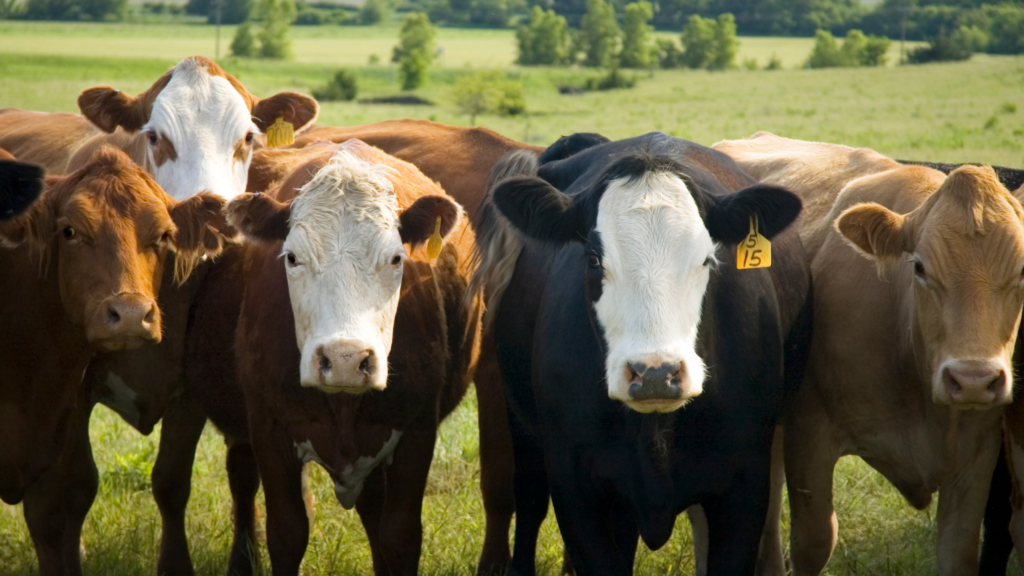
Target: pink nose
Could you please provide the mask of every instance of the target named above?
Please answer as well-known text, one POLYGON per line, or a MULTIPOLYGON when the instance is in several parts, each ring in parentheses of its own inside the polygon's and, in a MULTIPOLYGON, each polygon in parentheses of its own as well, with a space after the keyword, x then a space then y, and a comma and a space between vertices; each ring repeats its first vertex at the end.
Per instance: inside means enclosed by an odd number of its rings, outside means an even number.
POLYGON ((378 357, 368 343, 348 340, 337 340, 318 347, 314 355, 312 372, 317 375, 318 384, 327 388, 340 388, 349 393, 360 393, 373 388, 384 388, 377 385, 379 365, 378 357))
POLYGON ((159 310, 153 299, 137 294, 124 294, 108 298, 99 305, 91 323, 87 329, 87 336, 90 341, 109 349, 135 348, 145 343, 155 343, 161 340, 159 310))
POLYGON ((943 372, 942 376, 945 389, 954 404, 993 405, 1007 402, 1009 398, 1009 389, 1006 371, 999 366, 987 361, 960 361, 946 368, 943 372))

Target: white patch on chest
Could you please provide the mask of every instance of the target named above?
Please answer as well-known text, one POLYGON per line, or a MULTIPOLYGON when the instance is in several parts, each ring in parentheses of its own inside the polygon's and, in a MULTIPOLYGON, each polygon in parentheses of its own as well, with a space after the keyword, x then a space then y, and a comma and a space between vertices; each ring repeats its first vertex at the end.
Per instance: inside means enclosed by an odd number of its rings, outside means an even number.
POLYGON ((136 391, 129 387, 121 377, 110 371, 105 381, 106 393, 102 394, 97 400, 117 413, 127 422, 135 428, 139 427, 141 419, 141 413, 135 401, 137 397, 136 391))
POLYGON ((301 460, 304 464, 310 462, 315 462, 329 472, 334 472, 331 468, 324 463, 314 449, 311 441, 307 439, 303 442, 299 443, 293 443, 296 451, 296 457, 301 460))
POLYGON ((366 478, 383 462, 391 465, 393 453, 402 435, 400 430, 392 430, 391 436, 384 444, 376 456, 372 457, 361 457, 352 465, 347 466, 341 475, 342 482, 335 482, 335 494, 340 504, 346 509, 350 509, 354 507, 363 487, 366 478))

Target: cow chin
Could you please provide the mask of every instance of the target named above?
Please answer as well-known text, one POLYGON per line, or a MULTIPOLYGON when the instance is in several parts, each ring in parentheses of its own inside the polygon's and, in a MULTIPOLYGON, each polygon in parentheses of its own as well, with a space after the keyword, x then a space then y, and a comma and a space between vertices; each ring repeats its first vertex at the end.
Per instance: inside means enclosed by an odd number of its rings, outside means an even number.
POLYGON ((948 359, 944 361, 934 375, 932 392, 933 402, 964 410, 985 410, 1007 405, 1012 401, 1012 373, 1007 362, 1000 358, 989 358, 985 359, 948 359))

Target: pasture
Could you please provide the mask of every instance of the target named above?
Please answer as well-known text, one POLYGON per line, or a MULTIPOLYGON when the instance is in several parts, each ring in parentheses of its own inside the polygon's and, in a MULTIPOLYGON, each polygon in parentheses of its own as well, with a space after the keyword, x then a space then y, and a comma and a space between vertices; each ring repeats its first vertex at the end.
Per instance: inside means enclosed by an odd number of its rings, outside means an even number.
MULTIPOLYGON (((786 70, 715 73, 688 71, 639 72, 636 88, 564 97, 557 92, 558 85, 576 85, 595 72, 583 70, 511 68, 515 53, 512 31, 441 30, 439 41, 446 53, 417 95, 435 103, 433 107, 324 103, 319 122, 328 125, 360 124, 410 116, 463 125, 470 121, 455 108, 451 84, 471 68, 499 67, 523 81, 529 114, 519 117, 480 116, 477 123, 517 139, 544 145, 575 131, 597 131, 615 139, 657 129, 705 144, 766 130, 791 137, 872 147, 893 157, 950 162, 979 161, 1018 167, 1024 165, 1024 57, 977 56, 965 63, 871 69, 798 70, 811 47, 811 39, 741 38, 740 59, 755 57, 762 66, 774 52, 783 60, 786 70)), ((50 111, 76 111, 75 98, 81 89, 107 83, 132 94, 143 90, 180 57, 198 53, 213 56, 213 28, 204 26, 0 22, 0 106, 50 111)), ((160 523, 148 486, 160 430, 143 438, 109 410, 97 408, 90 429, 102 487, 83 531, 86 574, 149 575, 155 572, 160 523)), ((935 503, 924 512, 914 511, 883 478, 857 459, 843 459, 837 469, 834 492, 841 533, 827 574, 934 574, 935 503)), ((424 537, 421 573, 432 575, 472 574, 483 537, 483 515, 480 501, 475 399, 471 394, 442 427, 424 503, 424 537)), ((398 33, 396 28, 295 27, 295 61, 287 62, 221 60, 257 96, 288 88, 308 93, 339 67, 351 68, 360 81, 360 98, 398 94, 399 88, 393 67, 366 65, 372 53, 386 64, 398 33)), ((198 575, 220 574, 225 566, 231 539, 231 505, 223 463, 223 441, 209 425, 197 453, 187 527, 198 575)), ((303 571, 307 575, 372 573, 369 547, 355 511, 341 509, 323 472, 310 469, 316 512, 303 571)), ((20 507, 0 505, 0 574, 32 574, 37 568, 20 507)), ((638 574, 693 574, 692 548, 686 519, 680 518, 674 538, 655 553, 640 546, 638 574)), ((551 514, 541 535, 537 559, 541 574, 560 574, 561 543, 551 514)), ((222 30, 222 53, 226 53, 233 29, 222 30)))

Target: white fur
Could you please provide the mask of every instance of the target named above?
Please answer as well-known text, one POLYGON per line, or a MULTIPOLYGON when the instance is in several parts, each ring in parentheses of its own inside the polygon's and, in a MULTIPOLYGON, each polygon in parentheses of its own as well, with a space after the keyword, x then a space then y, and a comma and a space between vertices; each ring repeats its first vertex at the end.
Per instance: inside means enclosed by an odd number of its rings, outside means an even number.
POLYGON ((118 413, 124 420, 134 427, 138 428, 141 421, 141 412, 136 402, 137 394, 117 373, 109 372, 105 381, 107 392, 98 397, 97 401, 118 413))
POLYGON ((360 457, 354 465, 347 466, 341 475, 341 481, 335 481, 335 494, 341 505, 346 509, 354 507, 363 487, 366 478, 383 462, 391 464, 394 452, 402 435, 402 431, 392 429, 391 435, 375 457, 360 457))
POLYGON ((250 132, 259 134, 259 129, 252 121, 250 112, 242 96, 224 77, 212 75, 203 65, 192 59, 185 59, 174 68, 171 79, 155 99, 149 120, 142 131, 156 131, 162 138, 168 138, 175 148, 178 158, 157 166, 154 161, 152 148, 148 151, 151 171, 157 181, 171 196, 180 201, 206 190, 230 200, 245 191, 248 170, 251 159, 251 149, 244 161, 236 159, 234 153, 236 144, 250 132))
POLYGON ((390 169, 383 165, 371 165, 348 151, 341 150, 305 185, 291 207, 290 231, 283 248, 283 262, 288 274, 289 292, 295 319, 296 338, 302 354, 300 373, 302 385, 333 391, 358 387, 344 382, 323 382, 317 368, 317 350, 344 342, 359 342, 376 355, 378 367, 370 377, 369 388, 384 389, 387 377, 387 358, 392 342, 392 334, 399 298, 405 254, 399 233, 398 206, 392 183, 386 176, 390 169), (297 265, 288 264, 288 253, 295 256, 297 265), (391 263, 396 256, 401 257, 397 266, 391 263))
POLYGON ((647 174, 633 183, 621 178, 609 184, 599 204, 596 228, 602 241, 604 277, 601 296, 594 306, 608 345, 606 371, 609 397, 642 412, 675 410, 702 391, 704 364, 695 349, 703 299, 710 277, 705 261, 714 255, 715 245, 700 216, 696 204, 683 181, 678 176, 661 172, 647 174), (679 401, 655 406, 635 403, 629 397, 629 364, 638 362, 659 367, 662 363, 680 364, 684 367, 683 394, 679 401))

